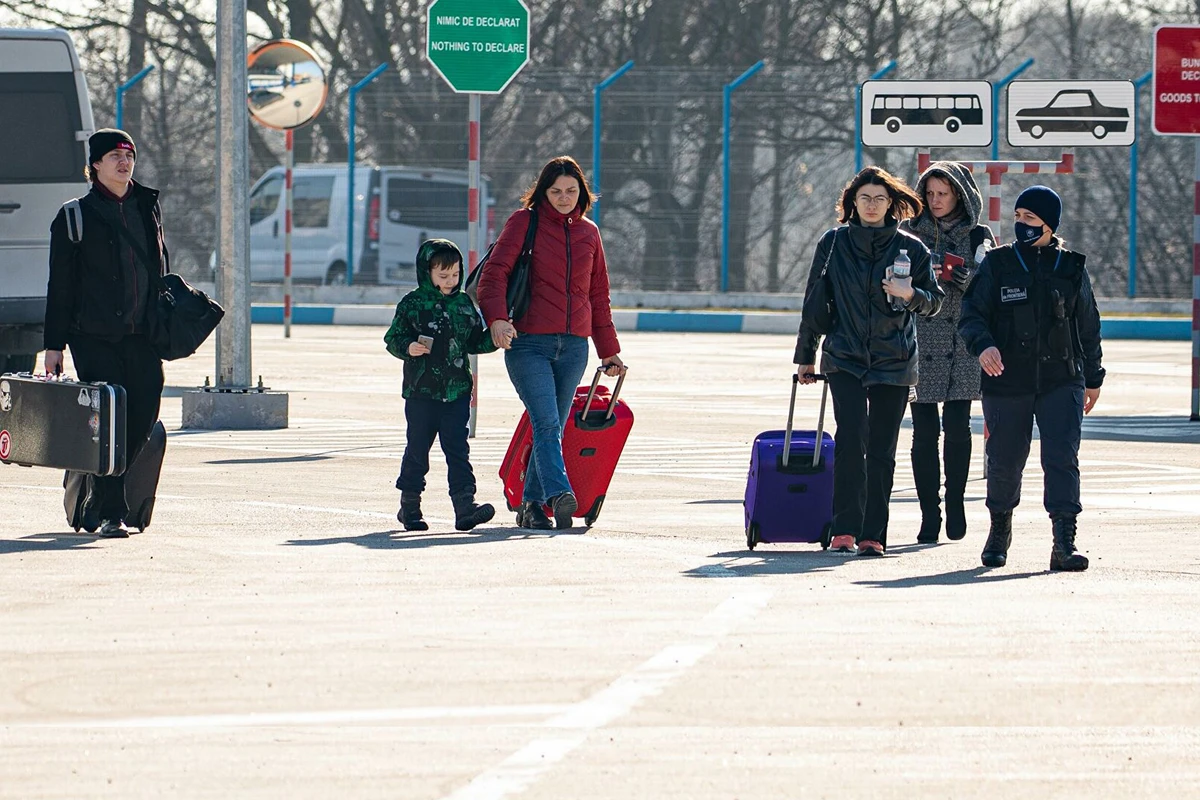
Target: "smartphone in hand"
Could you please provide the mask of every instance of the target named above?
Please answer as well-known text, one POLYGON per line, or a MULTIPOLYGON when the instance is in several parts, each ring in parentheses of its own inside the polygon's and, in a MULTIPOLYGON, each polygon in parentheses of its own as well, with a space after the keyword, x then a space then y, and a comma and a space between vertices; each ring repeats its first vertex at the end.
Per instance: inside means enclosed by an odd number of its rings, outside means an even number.
POLYGON ((425 335, 421 335, 417 337, 417 342, 428 349, 432 350, 433 345, 434 341, 433 337, 425 335))

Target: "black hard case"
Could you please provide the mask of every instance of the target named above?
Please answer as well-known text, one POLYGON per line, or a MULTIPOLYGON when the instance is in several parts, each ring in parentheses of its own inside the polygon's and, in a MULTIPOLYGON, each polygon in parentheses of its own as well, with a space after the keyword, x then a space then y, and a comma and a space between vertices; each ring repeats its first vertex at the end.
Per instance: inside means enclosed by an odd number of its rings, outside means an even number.
POLYGON ((26 466, 40 466, 105 476, 120 475, 125 471, 126 421, 126 395, 123 387, 105 383, 89 383, 64 380, 48 380, 27 374, 0 374, 0 445, 0 461, 26 466))
MULTIPOLYGON (((150 525, 154 508, 158 483, 165 454, 167 436, 162 421, 157 421, 153 427, 147 441, 125 473, 125 495, 129 511, 125 519, 125 524, 144 532, 150 525)), ((77 532, 82 529, 91 533, 98 529, 101 522, 94 507, 85 507, 89 482, 87 473, 67 472, 64 477, 64 509, 68 524, 77 532)))

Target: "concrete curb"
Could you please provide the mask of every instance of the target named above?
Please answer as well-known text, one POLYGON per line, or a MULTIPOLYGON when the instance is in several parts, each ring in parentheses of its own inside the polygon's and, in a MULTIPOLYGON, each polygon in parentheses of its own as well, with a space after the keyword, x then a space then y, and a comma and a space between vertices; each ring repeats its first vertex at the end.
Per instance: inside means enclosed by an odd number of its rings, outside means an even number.
MULTIPOLYGON (((794 313, 642 310, 613 309, 614 323, 618 331, 667 332, 795 334, 799 324, 799 315, 794 313)), ((1187 341, 1191 339, 1191 322, 1189 318, 1169 317, 1107 317, 1102 320, 1102 335, 1109 340, 1125 339, 1187 341)), ((394 313, 394 306, 338 305, 300 305, 293 308, 293 324, 389 326, 394 313)), ((274 304, 254 304, 251 309, 251 322, 261 324, 283 324, 283 306, 274 304)))

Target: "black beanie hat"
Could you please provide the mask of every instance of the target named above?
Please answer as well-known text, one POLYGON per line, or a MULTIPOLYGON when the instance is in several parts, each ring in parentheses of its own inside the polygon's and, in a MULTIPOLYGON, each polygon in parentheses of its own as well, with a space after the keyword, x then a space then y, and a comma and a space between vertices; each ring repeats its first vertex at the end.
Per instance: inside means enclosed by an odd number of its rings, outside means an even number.
POLYGON ((1017 199, 1013 209, 1023 208, 1036 214, 1050 228, 1052 232, 1056 232, 1061 220, 1062 204, 1061 199, 1058 194, 1048 187, 1041 185, 1035 185, 1024 190, 1017 199))
POLYGON ((136 159, 136 148, 132 139, 125 131, 109 128, 97 130, 88 140, 89 150, 89 165, 94 164, 102 160, 107 153, 117 149, 125 149, 131 151, 136 159))

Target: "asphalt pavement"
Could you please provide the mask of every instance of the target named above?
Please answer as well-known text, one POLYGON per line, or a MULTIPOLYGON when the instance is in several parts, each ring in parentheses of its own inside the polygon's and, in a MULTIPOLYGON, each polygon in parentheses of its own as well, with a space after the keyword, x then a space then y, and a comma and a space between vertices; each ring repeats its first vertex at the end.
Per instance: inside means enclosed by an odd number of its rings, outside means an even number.
MULTIPOLYGON (((153 525, 127 540, 101 540, 69 531, 62 513, 60 473, 0 465, 0 798, 623 798, 1200 797, 1200 423, 1189 423, 1190 347, 1186 342, 1106 342, 1107 385, 1085 427, 1079 544, 1093 565, 1085 574, 1048 573, 1050 538, 1034 444, 1007 568, 986 571, 978 561, 986 530, 979 407, 965 541, 917 546, 919 518, 907 455, 911 430, 902 430, 887 558, 838 557, 811 545, 745 545, 742 504, 751 440, 761 430, 784 427, 794 339, 785 335, 624 333, 623 356, 631 367, 624 392, 637 421, 596 526, 538 533, 517 529, 503 504, 497 469, 521 409, 498 354, 481 357, 478 437, 471 443, 481 499, 501 507, 493 523, 468 534, 454 531, 441 454, 435 447, 425 506, 432 530, 406 534, 397 523, 395 478, 405 441, 399 364, 384 352, 381 327, 301 327, 255 326, 253 375, 290 396, 291 426, 279 431, 179 431, 180 394, 213 370, 212 348, 168 368, 163 417, 171 436, 153 525)), ((804 387, 797 408, 797 428, 814 428, 820 389, 804 387)))

